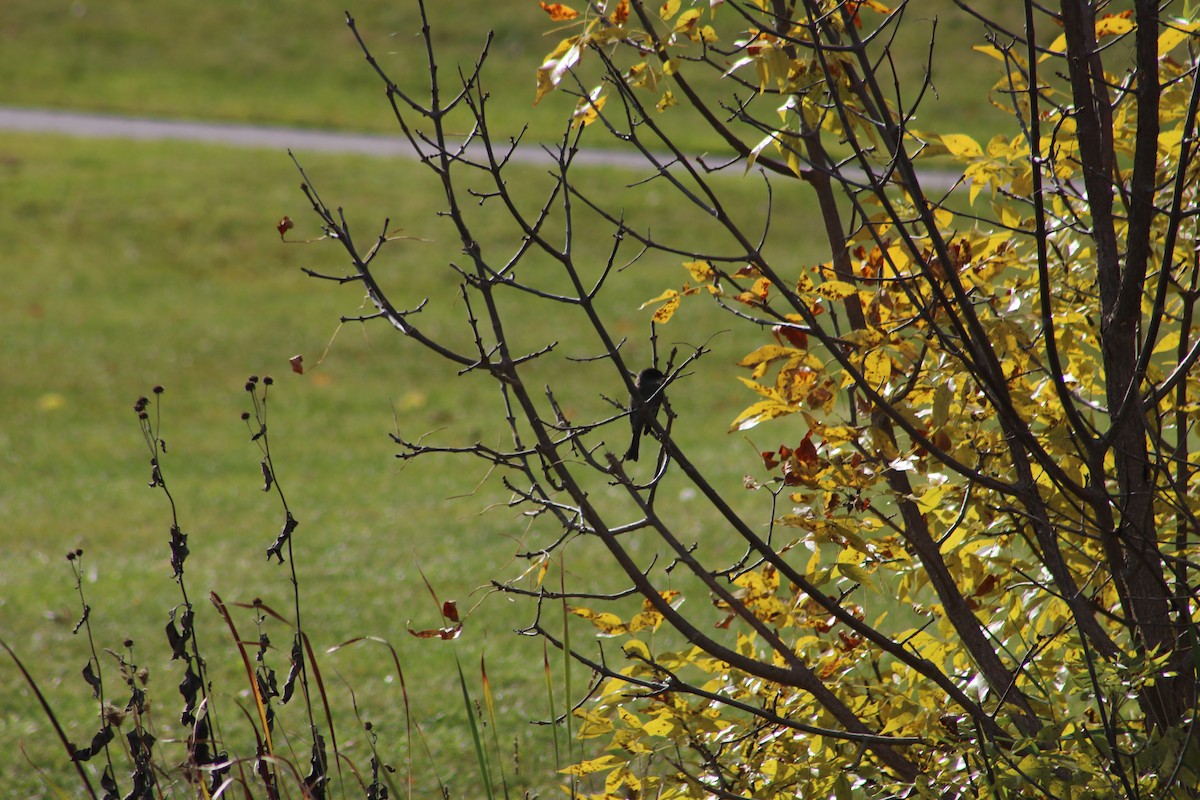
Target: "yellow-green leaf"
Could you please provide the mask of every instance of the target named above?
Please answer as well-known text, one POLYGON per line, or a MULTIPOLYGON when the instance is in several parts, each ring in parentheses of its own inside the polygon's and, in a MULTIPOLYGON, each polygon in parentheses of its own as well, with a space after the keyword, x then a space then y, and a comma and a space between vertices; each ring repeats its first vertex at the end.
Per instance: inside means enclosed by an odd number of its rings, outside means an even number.
POLYGON ((610 733, 613 729, 613 723, 607 716, 595 711, 576 712, 582 719, 576 730, 576 734, 580 739, 592 738, 610 733))
POLYGON ((837 571, 845 577, 855 582, 874 589, 874 584, 869 574, 861 567, 855 564, 839 562, 836 567, 837 571))

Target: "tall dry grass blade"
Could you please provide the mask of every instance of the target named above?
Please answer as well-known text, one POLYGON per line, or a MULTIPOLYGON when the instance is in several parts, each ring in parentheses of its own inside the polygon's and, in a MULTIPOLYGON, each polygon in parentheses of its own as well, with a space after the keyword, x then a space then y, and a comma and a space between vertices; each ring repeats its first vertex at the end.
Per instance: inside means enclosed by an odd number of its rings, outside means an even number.
MULTIPOLYGON (((0 647, 3 647, 13 661, 24 678, 27 684, 34 693, 48 720, 53 727, 69 758, 74 750, 48 702, 30 673, 10 646, 4 641, 0 639, 0 647)), ((70 759, 79 775, 90 797, 94 800, 98 800, 94 788, 91 784, 80 762, 70 759)))
POLYGON ((268 723, 265 703, 261 694, 251 661, 243 642, 239 635, 235 624, 226 606, 215 591, 210 593, 210 599, 224 620, 232 635, 236 646, 241 656, 249 684, 254 697, 268 754, 274 756, 275 752, 270 729, 268 723))

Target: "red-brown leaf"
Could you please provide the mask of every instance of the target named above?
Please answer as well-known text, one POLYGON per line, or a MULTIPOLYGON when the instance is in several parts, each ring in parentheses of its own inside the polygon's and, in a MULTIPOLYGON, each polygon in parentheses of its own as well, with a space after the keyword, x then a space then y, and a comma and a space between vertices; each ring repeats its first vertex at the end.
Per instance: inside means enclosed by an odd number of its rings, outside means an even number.
POLYGON ((277 225, 277 229, 282 239, 285 237, 286 232, 294 228, 294 223, 289 216, 284 216, 277 225))

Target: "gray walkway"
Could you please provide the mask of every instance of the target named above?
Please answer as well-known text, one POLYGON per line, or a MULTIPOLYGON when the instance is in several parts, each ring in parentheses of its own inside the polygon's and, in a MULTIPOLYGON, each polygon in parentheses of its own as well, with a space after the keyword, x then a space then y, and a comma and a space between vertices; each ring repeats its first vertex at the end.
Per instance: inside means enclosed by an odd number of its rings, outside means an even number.
MULTIPOLYGON (((144 140, 171 140, 213 143, 241 147, 308 152, 348 153, 382 157, 416 158, 411 144, 402 135, 368 134, 264 125, 193 121, 135 117, 86 112, 6 107, 0 107, 0 130, 60 134, 68 136, 144 140)), ((579 152, 575 162, 586 165, 644 167, 644 160, 632 152, 589 150, 579 152)), ((541 147, 522 146, 511 159, 518 163, 551 164, 554 160, 541 147)))
MULTIPOLYGON (((222 123, 135 117, 87 112, 7 107, 0 106, 0 130, 58 134, 80 137, 191 141, 279 151, 349 153, 381 157, 416 158, 414 150, 402 135, 368 134, 253 124, 222 123)), ((646 162, 639 154, 625 150, 580 150, 575 159, 578 165, 646 169, 646 162)), ((527 144, 516 151, 510 160, 518 163, 551 165, 554 160, 543 148, 527 144)), ((922 172, 922 180, 930 190, 948 190, 960 178, 958 173, 938 171, 922 172)))

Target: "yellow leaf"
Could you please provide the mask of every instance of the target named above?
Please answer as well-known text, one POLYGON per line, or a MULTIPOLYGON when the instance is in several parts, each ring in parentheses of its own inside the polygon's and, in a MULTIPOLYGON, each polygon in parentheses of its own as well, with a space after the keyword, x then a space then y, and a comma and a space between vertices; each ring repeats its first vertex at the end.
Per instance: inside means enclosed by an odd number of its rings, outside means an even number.
POLYGON ((1158 41, 1158 51, 1160 58, 1169 52, 1182 42, 1189 39, 1194 32, 1200 28, 1200 22, 1194 22, 1187 24, 1174 24, 1160 35, 1158 41))
POLYGON ((1180 337, 1180 331, 1176 329, 1167 332, 1159 338, 1155 345, 1153 352, 1155 354, 1166 353, 1178 348, 1180 337))
POLYGON ((697 9, 690 9, 680 15, 676 21, 674 27, 675 33, 688 33, 696 24, 700 17, 702 12, 697 9))
POLYGON ((537 71, 537 90, 534 105, 538 103, 545 95, 557 87, 566 73, 577 64, 581 56, 580 37, 575 36, 561 41, 554 51, 549 54, 537 71))
MULTIPOLYGON (((908 642, 911 647, 915 649, 920 656, 932 662, 940 667, 944 661, 949 647, 947 643, 924 631, 919 631, 897 637, 902 641, 908 642)), ((1024 613, 1024 609, 1018 606, 1019 610, 1024 613)))
POLYGON ((984 187, 991 183, 998 173, 989 163, 981 161, 970 164, 964 172, 964 177, 971 182, 969 202, 973 203, 984 187))
POLYGON ((736 364, 739 366, 746 367, 754 366, 760 363, 769 362, 785 358, 791 358, 802 353, 798 350, 777 345, 764 345, 746 356, 736 364))
POLYGON ((1158 141, 1158 147, 1160 155, 1173 153, 1181 146, 1183 130, 1176 129, 1165 131, 1160 134, 1158 141))
POLYGON ((743 411, 731 424, 730 431, 748 430, 762 422, 793 413, 795 409, 776 400, 768 400, 756 403, 743 411))
POLYGON ((559 770, 563 773, 571 775, 580 776, 606 771, 619 767, 625 763, 623 758, 614 754, 610 754, 595 759, 584 761, 559 770))
POLYGON ((837 571, 845 577, 855 582, 869 587, 874 588, 874 584, 869 574, 862 568, 855 564, 839 562, 836 567, 837 571))
POLYGON ((792 173, 798 177, 802 175, 803 167, 798 151, 792 147, 788 147, 785 154, 787 166, 792 173))
POLYGON ((572 129, 588 126, 596 121, 608 98, 600 95, 601 87, 596 87, 588 97, 580 98, 573 113, 571 125, 572 129))
POLYGON ((877 350, 867 353, 864 359, 863 368, 864 380, 873 387, 878 388, 885 384, 891 375, 891 360, 886 353, 877 350))
POLYGON ((857 290, 855 286, 849 282, 838 280, 830 280, 822 283, 816 287, 816 291, 822 296, 832 300, 841 300, 856 294, 857 290))
POLYGON ((1048 52, 1039 57, 1039 62, 1043 61, 1051 57, 1052 55, 1065 53, 1066 49, 1066 35, 1061 33, 1048 48, 1048 52))
POLYGON ((681 731, 681 727, 676 719, 665 717, 659 717, 644 724, 642 729, 648 735, 664 737, 669 737, 674 734, 681 731))
POLYGON ((662 294, 644 302, 640 307, 643 309, 650 304, 662 301, 667 300, 678 295, 678 291, 671 289, 667 289, 662 294))
POLYGON ((1132 31, 1135 27, 1133 21, 1126 17, 1116 14, 1107 14, 1097 20, 1095 27, 1095 33, 1098 38, 1108 35, 1121 35, 1132 31))
POLYGON ((631 639, 623 644, 622 649, 626 657, 632 658, 636 656, 649 661, 651 657, 647 645, 642 641, 635 639, 631 639))
POLYGON ((970 136, 963 134, 949 134, 939 137, 952 155, 962 158, 975 158, 983 155, 983 151, 979 144, 970 136))
POLYGON ((605 780, 605 797, 618 797, 618 792, 625 783, 625 778, 630 775, 628 767, 629 766, 625 765, 620 768, 609 772, 605 780))
POLYGON ((775 141, 775 133, 769 133, 751 149, 747 157, 744 172, 747 173, 753 167, 761 153, 766 147, 775 141))
POLYGON ((988 155, 994 158, 1005 158, 1010 160, 1023 157, 1028 150, 1020 147, 1017 143, 1009 140, 1006 136, 998 134, 988 141, 987 150, 988 155))
POLYGON ((934 399, 932 410, 931 423, 936 428, 941 428, 949 420, 950 405, 953 398, 953 392, 945 382, 939 382, 935 390, 934 399))
POLYGON ((643 309, 654 303, 662 301, 664 303, 653 313, 653 320, 660 324, 668 322, 678 308, 680 303, 680 296, 678 291, 672 289, 668 289, 662 294, 643 303, 639 308, 643 309))
POLYGON ((554 21, 568 21, 576 18, 579 12, 569 7, 559 3, 548 4, 540 1, 539 5, 550 17, 554 21))
POLYGON ((625 76, 627 82, 632 86, 654 92, 656 93, 660 75, 655 69, 644 62, 640 62, 630 67, 625 76))
POLYGON ((774 398, 775 396, 772 391, 772 390, 759 384, 752 380, 738 376, 740 377, 736 378, 748 388, 760 395, 767 398, 774 398))
POLYGON ((933 213, 934 219, 940 230, 949 230, 954 220, 954 213, 944 208, 934 208, 933 213))
POLYGON ((663 620, 662 614, 656 611, 643 611, 633 616, 630 621, 627 629, 631 632, 635 632, 650 629, 657 629, 663 620))
POLYGON ((971 531, 971 526, 959 524, 941 543, 941 551, 944 553, 952 553, 964 542, 967 536, 971 531))
POLYGON ((587 608, 579 607, 569 607, 570 612, 584 619, 591 621, 596 628, 605 636, 614 636, 628 633, 628 628, 617 615, 610 612, 597 612, 587 608))
POLYGON ((998 48, 992 45, 974 45, 972 49, 989 56, 1003 63, 1005 62, 1005 56, 998 48))
POLYGON ((944 496, 950 487, 946 482, 942 484, 928 486, 919 496, 915 498, 916 504, 922 514, 928 514, 935 510, 939 507, 944 496))
POLYGON ((581 739, 592 738, 610 733, 613 729, 613 723, 609 718, 596 711, 590 711, 585 713, 577 712, 577 716, 583 717, 577 728, 576 735, 581 739))
POLYGON ((850 426, 823 426, 820 431, 820 435, 827 445, 837 445, 857 441, 860 431, 858 428, 850 426))
POLYGON ((881 344, 884 340, 884 335, 880 331, 873 329, 860 329, 862 330, 848 331, 841 336, 841 340, 859 348, 867 349, 881 344))
POLYGON ((670 90, 666 90, 656 103, 656 110, 660 113, 671 107, 678 105, 678 102, 670 90))
POLYGON ((715 274, 710 264, 706 261, 692 261, 690 262, 685 262, 682 266, 689 271, 693 279, 699 282, 709 281, 713 278, 715 274))
POLYGON ((735 296, 735 299, 747 305, 756 306, 764 305, 768 295, 770 287, 770 280, 764 277, 759 277, 752 285, 748 291, 742 292, 735 296))
POLYGON ((660 8, 659 14, 662 20, 667 21, 676 15, 681 5, 681 0, 666 0, 660 8))

